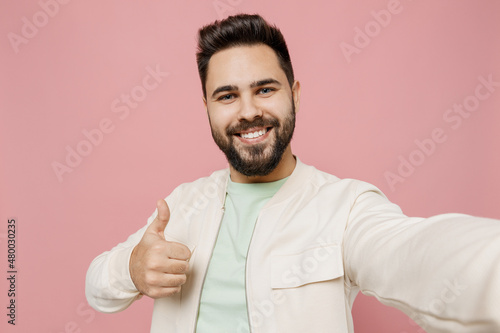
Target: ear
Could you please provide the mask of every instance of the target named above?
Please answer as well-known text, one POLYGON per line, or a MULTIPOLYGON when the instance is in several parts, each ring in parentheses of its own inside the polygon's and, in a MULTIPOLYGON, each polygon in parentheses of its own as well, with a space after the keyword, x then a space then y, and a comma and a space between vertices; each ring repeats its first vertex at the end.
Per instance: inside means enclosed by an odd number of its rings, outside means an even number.
POLYGON ((205 97, 203 96, 202 98, 206 111, 208 111, 207 106, 207 102, 205 97))
POLYGON ((293 85, 292 88, 292 96, 295 107, 295 113, 298 113, 300 104, 300 93, 301 89, 300 82, 296 80, 293 85))

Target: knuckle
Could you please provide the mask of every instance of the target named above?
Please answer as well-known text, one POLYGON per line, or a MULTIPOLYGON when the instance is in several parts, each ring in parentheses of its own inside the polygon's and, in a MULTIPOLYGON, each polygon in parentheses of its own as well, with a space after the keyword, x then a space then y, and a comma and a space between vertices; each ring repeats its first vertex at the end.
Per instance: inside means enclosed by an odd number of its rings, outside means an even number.
POLYGON ((154 291, 154 290, 147 285, 143 287, 143 290, 141 290, 142 293, 150 297, 153 297, 154 291))
MULTIPOLYGON (((145 276, 144 281, 148 286, 154 286, 158 284, 157 276, 156 278, 154 275, 149 274, 145 276)), ((149 289, 151 289, 150 287, 149 289)))
POLYGON ((152 259, 148 261, 147 267, 151 270, 156 271, 160 269, 161 267, 161 261, 160 261, 156 259, 152 259))
POLYGON ((154 253, 162 253, 165 249, 165 244, 164 244, 161 242, 156 242, 152 244, 150 248, 150 251, 154 253))
POLYGON ((148 296, 149 296, 154 299, 157 299, 162 297, 160 290, 156 289, 152 290, 148 296))
POLYGON ((145 292, 146 295, 152 298, 156 298, 157 296, 157 295, 156 291, 151 288, 147 288, 145 292))

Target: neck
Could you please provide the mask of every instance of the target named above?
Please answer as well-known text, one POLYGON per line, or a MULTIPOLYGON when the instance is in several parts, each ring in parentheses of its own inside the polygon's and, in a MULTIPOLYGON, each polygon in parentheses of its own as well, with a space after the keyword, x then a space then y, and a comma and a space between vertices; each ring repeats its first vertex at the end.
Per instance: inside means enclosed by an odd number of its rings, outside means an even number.
POLYGON ((296 160, 291 151, 290 144, 285 151, 283 155, 281 160, 277 166, 272 172, 267 175, 263 176, 247 176, 242 174, 237 171, 230 165, 230 174, 232 182, 243 183, 260 183, 276 181, 284 178, 290 176, 294 169, 296 164, 296 160))

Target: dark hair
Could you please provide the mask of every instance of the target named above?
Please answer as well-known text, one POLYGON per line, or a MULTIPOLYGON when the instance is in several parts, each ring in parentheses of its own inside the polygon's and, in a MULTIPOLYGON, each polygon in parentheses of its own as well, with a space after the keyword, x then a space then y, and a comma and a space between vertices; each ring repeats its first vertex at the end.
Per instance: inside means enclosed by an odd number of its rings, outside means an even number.
POLYGON ((285 73, 291 88, 294 81, 293 69, 287 46, 283 36, 279 29, 275 26, 270 25, 259 15, 238 14, 238 15, 230 16, 223 20, 212 23, 201 28, 198 33, 198 47, 196 55, 199 74, 201 81, 204 96, 206 97, 206 81, 209 61, 216 52, 236 46, 241 46, 261 44, 267 45, 275 51, 281 67, 285 73))

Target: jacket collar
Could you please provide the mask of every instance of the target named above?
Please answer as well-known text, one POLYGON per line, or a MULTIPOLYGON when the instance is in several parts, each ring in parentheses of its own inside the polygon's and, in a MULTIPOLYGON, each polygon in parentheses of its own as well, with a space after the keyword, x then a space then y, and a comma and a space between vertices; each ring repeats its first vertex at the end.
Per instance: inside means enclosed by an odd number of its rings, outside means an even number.
MULTIPOLYGON (((273 196, 265 206, 266 207, 273 205, 290 198, 291 195, 302 192, 301 191, 304 185, 304 181, 309 178, 312 173, 313 167, 302 163, 298 157, 294 155, 296 160, 296 164, 294 169, 292 173, 287 180, 274 196, 273 196)), ((220 186, 219 199, 223 207, 225 204, 225 200, 226 196, 227 186, 230 176, 229 168, 225 168, 227 169, 222 170, 223 172, 220 178, 215 181, 224 186, 220 186)))

